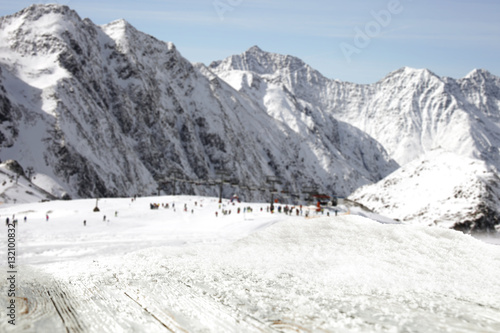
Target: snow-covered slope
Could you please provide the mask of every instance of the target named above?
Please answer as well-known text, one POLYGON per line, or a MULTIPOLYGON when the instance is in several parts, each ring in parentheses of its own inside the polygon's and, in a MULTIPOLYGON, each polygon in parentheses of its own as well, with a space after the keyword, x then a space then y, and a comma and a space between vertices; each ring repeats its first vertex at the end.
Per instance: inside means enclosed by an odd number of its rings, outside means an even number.
MULTIPOLYGON (((451 230, 421 226, 382 224, 354 215, 325 216, 312 219, 260 211, 258 203, 222 207, 233 210, 232 215, 222 215, 216 198, 179 196, 145 198, 103 199, 99 201, 100 213, 92 212, 96 202, 92 199, 0 206, 0 216, 18 216, 17 235, 16 326, 10 325, 6 319, 0 321, 1 332, 160 332, 210 332, 219 333, 250 332, 471 332, 497 333, 500 325, 500 265, 500 246, 483 243, 468 235, 451 230), (170 209, 149 210, 150 202, 169 203, 170 209), (252 212, 236 214, 236 208, 253 207, 252 212), (185 204, 193 213, 180 210, 185 204)), ((0 271, 0 291, 7 303, 8 273, 4 269, 0 271)), ((7 237, 0 237, 0 246, 7 249, 7 237)))
MULTIPOLYGON (((33 165, 38 172, 54 179, 73 197, 133 195, 156 192, 159 179, 168 178, 176 172, 187 178, 205 180, 216 178, 216 170, 226 170, 239 184, 265 186, 266 176, 274 176, 293 192, 300 192, 304 185, 317 186, 320 191, 346 195, 359 186, 379 180, 397 167, 379 143, 353 127, 328 116, 318 118, 307 114, 307 109, 301 105, 280 115, 279 105, 275 105, 276 113, 269 114, 266 104, 232 88, 202 65, 194 66, 180 55, 173 44, 163 42, 138 31, 125 21, 119 20, 104 26, 97 26, 87 19, 83 20, 65 5, 34 5, 16 14, 0 19, 0 101, 3 105, 0 126, 1 160, 14 159, 24 166, 33 165)), ((216 194, 218 188, 179 183, 184 193, 216 194)), ((246 191, 247 197, 263 197, 264 193, 246 191)), ((278 92, 284 103, 289 102, 289 98, 278 92)))
POLYGON ((438 149, 428 153, 421 158, 413 161, 402 167, 376 184, 363 187, 354 192, 349 198, 364 205, 380 214, 392 217, 407 223, 435 225, 467 231, 488 230, 493 230, 500 227, 498 212, 500 205, 500 177, 483 161, 468 158, 438 149))
MULTIPOLYGON (((288 138, 286 144, 293 154, 292 165, 304 163, 306 167, 305 171, 314 178, 323 179, 322 170, 329 170, 328 183, 334 182, 341 190, 337 194, 345 193, 348 183, 352 181, 358 183, 360 175, 359 170, 367 170, 371 177, 380 179, 398 167, 396 163, 389 161, 382 145, 365 133, 347 123, 338 120, 331 114, 319 114, 310 110, 312 106, 298 103, 295 97, 283 85, 275 83, 253 72, 241 71, 218 72, 219 77, 228 83, 234 88, 249 102, 278 122, 288 138)), ((287 169, 288 164, 279 163, 279 169, 287 169)), ((297 178, 297 175, 289 173, 289 179, 297 178)))
MULTIPOLYGON (((46 182, 43 178, 38 180, 38 185, 37 185, 26 177, 25 173, 17 163, 13 161, 8 161, 0 164, 0 205, 4 204, 27 203, 37 202, 45 200, 51 200, 56 198, 54 195, 44 190, 46 188, 51 188, 51 184, 46 182)), ((60 198, 64 196, 64 192, 62 192, 56 197, 60 198)), ((58 193, 55 189, 53 192, 58 193)), ((32 177, 36 179, 36 175, 32 177)))

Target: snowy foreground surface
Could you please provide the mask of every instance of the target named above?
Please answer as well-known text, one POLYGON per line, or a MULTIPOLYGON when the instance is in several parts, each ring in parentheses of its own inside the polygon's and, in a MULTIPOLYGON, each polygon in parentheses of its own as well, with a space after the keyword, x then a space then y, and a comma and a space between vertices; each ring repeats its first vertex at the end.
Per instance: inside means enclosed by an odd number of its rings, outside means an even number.
MULTIPOLYGON (((264 204, 243 204, 227 207, 233 214, 214 216, 219 206, 214 198, 162 197, 158 198, 141 198, 133 202, 129 199, 103 199, 98 202, 102 212, 92 213, 96 200, 39 203, 0 207, 1 222, 15 214, 19 221, 17 232, 17 324, 14 328, 6 322, 7 292, 5 262, 0 273, 2 309, 0 332, 321 332, 500 332, 500 246, 485 243, 463 234, 448 229, 379 223, 361 216, 343 214, 309 218, 266 213, 264 204), (175 204, 175 208, 150 210, 150 202, 175 204), (243 213, 243 207, 254 207, 253 213, 243 213)), ((4 231, 0 246, 6 250, 7 238, 4 231)))

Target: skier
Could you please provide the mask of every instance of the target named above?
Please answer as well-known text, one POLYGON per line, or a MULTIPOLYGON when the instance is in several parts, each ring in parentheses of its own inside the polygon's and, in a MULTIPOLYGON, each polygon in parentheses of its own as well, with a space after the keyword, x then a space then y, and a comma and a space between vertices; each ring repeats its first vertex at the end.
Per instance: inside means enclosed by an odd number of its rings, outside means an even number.
POLYGON ((106 221, 106 215, 103 216, 103 221, 106 221))
POLYGON ((47 223, 49 219, 49 215, 47 213, 46 218, 47 223))
POLYGON ((84 220, 83 223, 84 226, 86 226, 86 220, 84 220))
POLYGON ((25 215, 24 219, 24 222, 27 222, 27 217, 25 215))

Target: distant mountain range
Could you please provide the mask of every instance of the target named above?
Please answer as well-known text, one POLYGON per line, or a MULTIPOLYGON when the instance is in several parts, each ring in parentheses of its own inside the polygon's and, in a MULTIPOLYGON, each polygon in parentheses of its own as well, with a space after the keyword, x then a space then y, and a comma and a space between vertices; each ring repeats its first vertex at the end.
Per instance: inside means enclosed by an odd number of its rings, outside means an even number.
MULTIPOLYGON (((276 88, 280 88, 287 93, 290 99, 309 109, 318 118, 332 115, 337 119, 348 123, 360 129, 381 143, 393 159, 402 165, 438 147, 470 157, 481 159, 498 166, 500 162, 499 148, 500 140, 500 78, 492 75, 484 70, 475 70, 462 79, 442 78, 425 69, 419 70, 405 67, 397 70, 375 84, 363 85, 327 79, 318 72, 295 57, 264 52, 255 46, 241 55, 236 55, 210 65, 211 69, 235 88, 246 93, 253 90, 244 81, 250 73, 276 88)), ((273 95, 268 91, 265 100, 270 100, 273 95)))
MULTIPOLYGON (((472 170, 473 175, 486 170, 494 179, 500 166, 500 79, 484 70, 475 70, 463 79, 441 78, 429 71, 403 68, 394 72, 375 84, 361 85, 328 79, 296 57, 266 52, 255 46, 240 55, 235 55, 208 65, 194 64, 183 58, 172 43, 165 43, 139 31, 122 19, 100 27, 67 7, 58 5, 33 5, 15 14, 0 18, 0 160, 15 160, 24 168, 33 167, 38 176, 52 179, 58 193, 66 193, 73 197, 120 196, 155 193, 160 188, 171 193, 175 175, 177 191, 188 194, 215 195, 219 189, 214 184, 222 178, 237 187, 224 186, 225 196, 237 191, 248 200, 263 200, 271 186, 269 179, 279 181, 277 189, 303 196, 314 190, 332 195, 346 196, 361 188, 367 191, 396 170, 417 175, 409 169, 412 161, 452 153, 461 157, 452 161, 461 165, 470 160, 481 161, 485 167, 472 170)), ((500 208, 497 192, 489 186, 479 190, 482 196, 494 196, 487 203, 489 216, 497 216, 500 208)), ((463 226, 464 216, 449 215, 443 226, 463 226)), ((411 200, 398 189, 399 196, 390 198, 394 203, 411 200)), ((367 195, 357 195, 357 199, 370 208, 371 203, 367 195)), ((477 205, 465 200, 463 204, 478 214, 477 205)), ((383 212, 392 217, 406 220, 394 210, 383 212)), ((492 228, 499 223, 493 221, 476 228, 492 228)), ((439 186, 439 181, 431 182, 425 179, 426 187, 439 186)), ((433 215, 429 224, 442 219, 433 215)), ((472 220, 469 229, 477 225, 472 220)))

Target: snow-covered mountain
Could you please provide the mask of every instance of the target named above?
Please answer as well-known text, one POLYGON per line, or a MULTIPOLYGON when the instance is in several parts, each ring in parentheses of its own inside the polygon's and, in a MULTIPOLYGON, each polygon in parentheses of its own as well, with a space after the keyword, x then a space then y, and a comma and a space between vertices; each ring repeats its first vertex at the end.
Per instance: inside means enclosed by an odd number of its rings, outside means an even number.
POLYGON ((346 122, 360 129, 380 142, 393 158, 401 165, 421 156, 426 152, 439 147, 467 157, 482 159, 500 168, 500 79, 484 70, 475 70, 462 79, 442 78, 427 70, 400 68, 375 84, 363 85, 328 79, 299 59, 292 56, 268 53, 255 46, 242 54, 229 57, 222 61, 213 62, 209 68, 229 82, 232 86, 249 94, 257 94, 258 87, 242 83, 247 77, 252 77, 254 81, 264 81, 266 85, 273 86, 265 96, 266 101, 283 97, 273 98, 277 90, 283 95, 289 96, 289 101, 307 110, 312 117, 319 119, 333 115, 338 119, 346 122))
MULTIPOLYGON (((67 193, 72 197, 119 196, 154 193, 159 186, 170 193, 173 185, 161 182, 173 176, 197 181, 197 185, 177 181, 177 192, 206 195, 216 195, 219 187, 203 183, 217 178, 220 171, 226 171, 225 179, 240 183, 240 188, 224 187, 225 196, 237 191, 249 200, 266 198, 267 175, 283 183, 278 187, 297 193, 316 187, 317 191, 344 196, 365 185, 353 198, 394 218, 419 222, 418 216, 408 210, 399 211, 395 208, 413 201, 411 195, 400 196, 402 189, 390 187, 395 193, 385 193, 384 199, 390 210, 371 204, 379 185, 365 186, 380 181, 400 166, 424 158, 434 172, 450 177, 444 170, 458 168, 474 179, 480 178, 471 196, 492 199, 452 204, 447 191, 423 173, 415 172, 413 163, 390 177, 398 177, 402 171, 422 180, 415 195, 421 197, 428 191, 445 195, 434 200, 446 207, 435 216, 423 200, 418 208, 429 221, 448 226, 465 224, 471 216, 490 216, 488 227, 498 224, 500 207, 494 180, 500 168, 500 79, 483 70, 475 70, 462 79, 442 78, 427 70, 401 68, 374 84, 362 85, 328 79, 296 57, 266 52, 255 46, 243 53, 206 65, 189 63, 172 45, 140 32, 122 19, 100 27, 81 17, 64 5, 33 5, 18 13, 0 19, 0 160, 17 160, 23 168, 34 167, 36 179, 46 179, 53 194, 67 193), (462 157, 444 162, 435 149, 462 157), (462 168, 471 158, 483 167, 462 168), (487 181, 480 177, 485 169, 490 175, 487 181), (472 215, 459 215, 470 210, 472 215)), ((458 178, 449 180, 469 194, 466 183, 458 178)), ((470 228, 487 226, 471 218, 470 228)))
POLYGON ((405 165, 376 184, 363 187, 354 192, 349 198, 370 208, 383 215, 399 219, 406 223, 429 225, 435 225, 467 231, 494 230, 496 225, 500 229, 500 220, 498 212, 500 205, 500 179, 498 175, 488 164, 483 161, 468 158, 452 153, 437 149, 405 165))
MULTIPOLYGON (((0 101, 2 108, 0 120, 0 160, 14 159, 24 167, 32 166, 38 176, 52 178, 73 197, 120 196, 156 192, 159 180, 177 173, 186 178, 206 180, 216 178, 217 170, 224 170, 241 184, 263 186, 267 176, 274 176, 283 183, 282 187, 298 193, 305 186, 316 186, 321 191, 345 196, 362 185, 379 180, 397 168, 397 164, 389 158, 381 144, 360 130, 325 113, 320 118, 302 103, 281 106, 272 101, 270 106, 251 95, 238 92, 202 65, 194 65, 180 55, 173 44, 163 42, 138 31, 125 21, 119 20, 104 26, 97 26, 88 19, 82 19, 68 7, 57 5, 33 5, 17 13, 0 19, 0 101)), ((177 183, 185 193, 214 194, 218 191, 215 186, 195 187, 187 183, 177 183)), ((277 103, 288 103, 294 99, 276 90, 277 103)), ((246 191, 247 198, 263 197, 263 193, 246 191)), ((262 81, 261 92, 275 89, 262 81)))
POLYGON ((261 102, 272 117, 284 119, 293 125, 295 119, 289 114, 301 114, 295 110, 301 110, 319 124, 325 124, 331 116, 356 127, 379 141, 394 159, 404 167, 375 185, 365 187, 350 197, 382 214, 409 222, 431 223, 464 229, 491 229, 500 223, 500 195, 496 181, 500 167, 500 79, 483 70, 475 70, 462 79, 441 78, 427 70, 404 68, 394 72, 375 84, 361 85, 327 79, 302 61, 294 57, 266 52, 255 46, 242 53, 211 64, 211 69, 238 91, 261 102), (418 167, 421 158, 426 162, 428 173, 422 173, 418 167), (453 200, 455 193, 460 193, 460 200, 453 200), (470 162, 477 167, 468 168, 470 162), (488 177, 484 178, 483 172, 488 172, 488 177), (386 184, 400 184, 390 187, 386 184))

